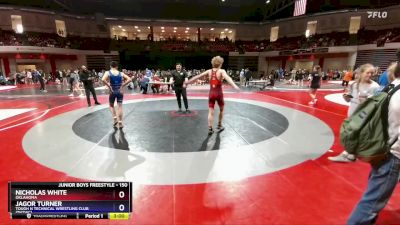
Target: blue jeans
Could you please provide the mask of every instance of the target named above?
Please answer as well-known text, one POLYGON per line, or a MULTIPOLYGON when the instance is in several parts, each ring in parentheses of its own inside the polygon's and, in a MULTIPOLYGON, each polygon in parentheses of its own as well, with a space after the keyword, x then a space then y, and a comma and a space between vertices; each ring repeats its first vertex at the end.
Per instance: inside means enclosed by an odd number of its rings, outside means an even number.
POLYGON ((400 159, 389 153, 389 156, 384 163, 378 166, 374 166, 371 171, 368 182, 368 186, 360 201, 354 209, 350 217, 347 222, 348 225, 370 225, 375 224, 379 213, 386 205, 392 194, 399 180, 400 168, 400 159))

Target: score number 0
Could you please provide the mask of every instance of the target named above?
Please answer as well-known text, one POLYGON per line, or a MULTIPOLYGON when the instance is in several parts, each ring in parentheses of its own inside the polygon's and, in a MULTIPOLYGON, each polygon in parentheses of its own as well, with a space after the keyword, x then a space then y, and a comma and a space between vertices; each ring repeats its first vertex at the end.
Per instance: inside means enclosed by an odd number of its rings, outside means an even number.
MULTIPOLYGON (((125 197, 125 193, 124 191, 120 191, 118 194, 119 198, 123 199, 125 197)), ((124 211, 125 210, 125 206, 122 204, 120 204, 118 208, 120 211, 124 211)), ((128 187, 128 183, 119 183, 119 186, 122 187, 128 187)))
MULTIPOLYGON (((120 191, 118 195, 121 199, 125 197, 125 192, 124 191, 120 191)), ((119 208, 120 211, 124 211, 125 207, 123 204, 120 204, 118 208, 119 208)))

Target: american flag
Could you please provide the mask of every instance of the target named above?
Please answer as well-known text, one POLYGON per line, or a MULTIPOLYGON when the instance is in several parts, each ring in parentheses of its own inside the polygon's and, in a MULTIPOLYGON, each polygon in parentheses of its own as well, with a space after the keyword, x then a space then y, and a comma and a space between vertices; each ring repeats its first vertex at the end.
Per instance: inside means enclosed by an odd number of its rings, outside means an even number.
POLYGON ((307 0, 295 0, 295 7, 293 16, 297 16, 302 15, 306 13, 306 10, 307 0))

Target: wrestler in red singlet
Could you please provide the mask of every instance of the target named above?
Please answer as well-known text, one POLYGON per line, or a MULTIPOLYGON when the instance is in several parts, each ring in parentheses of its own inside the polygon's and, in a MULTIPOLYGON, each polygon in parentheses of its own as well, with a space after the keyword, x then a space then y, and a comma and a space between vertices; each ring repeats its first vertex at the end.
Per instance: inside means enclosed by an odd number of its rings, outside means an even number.
POLYGON ((211 72, 210 83, 209 102, 209 108, 214 108, 215 104, 215 100, 216 102, 217 100, 219 107, 223 107, 224 105, 223 93, 222 86, 222 76, 220 81, 217 76, 218 69, 216 70, 212 69, 211 72))
POLYGON ((189 81, 185 82, 185 84, 189 84, 194 82, 195 80, 199 79, 204 76, 209 76, 210 83, 209 102, 208 126, 208 133, 210 136, 214 132, 213 128, 214 120, 214 111, 215 101, 217 101, 220 109, 220 111, 218 119, 219 119, 218 123, 217 130, 220 131, 224 130, 222 123, 224 112, 224 102, 223 95, 222 82, 224 79, 233 87, 237 90, 241 90, 233 81, 231 77, 227 74, 225 70, 221 68, 224 61, 222 57, 216 55, 211 61, 212 69, 206 71, 190 79, 189 81), (221 75, 219 80, 217 74, 221 75))

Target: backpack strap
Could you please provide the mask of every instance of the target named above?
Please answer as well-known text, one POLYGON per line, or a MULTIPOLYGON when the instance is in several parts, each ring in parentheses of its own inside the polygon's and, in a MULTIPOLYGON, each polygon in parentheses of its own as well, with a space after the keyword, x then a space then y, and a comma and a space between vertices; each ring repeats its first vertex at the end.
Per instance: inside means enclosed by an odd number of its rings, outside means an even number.
MULTIPOLYGON (((395 93, 396 92, 400 89, 400 84, 396 86, 395 86, 392 84, 388 85, 387 87, 389 87, 388 92, 387 90, 389 100, 390 102, 390 99, 395 93)), ((385 88, 386 90, 386 87, 385 88)))
POLYGON ((385 92, 388 93, 392 88, 393 90, 394 86, 393 84, 389 84, 385 86, 381 91, 381 92, 385 92))
POLYGON ((393 142, 389 144, 390 149, 399 139, 400 138, 396 138, 393 142))

